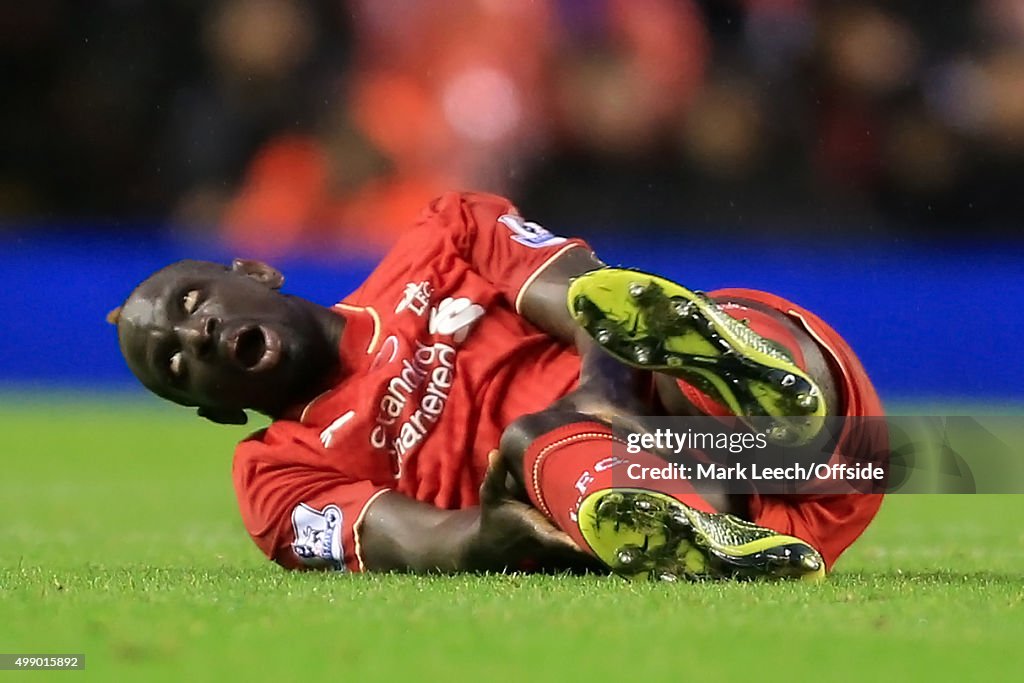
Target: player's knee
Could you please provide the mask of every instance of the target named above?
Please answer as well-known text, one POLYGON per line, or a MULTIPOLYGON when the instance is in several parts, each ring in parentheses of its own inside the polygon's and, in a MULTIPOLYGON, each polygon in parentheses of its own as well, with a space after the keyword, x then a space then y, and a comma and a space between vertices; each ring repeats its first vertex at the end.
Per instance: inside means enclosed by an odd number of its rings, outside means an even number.
POLYGON ((525 423, 528 417, 514 420, 504 431, 499 442, 499 451, 501 458, 510 464, 514 461, 521 461, 531 440, 530 431, 525 423))
POLYGON ((527 450, 537 439, 557 428, 574 423, 594 420, 590 416, 572 411, 550 409, 523 416, 510 423, 503 432, 499 445, 499 454, 515 478, 522 482, 523 460, 527 450))

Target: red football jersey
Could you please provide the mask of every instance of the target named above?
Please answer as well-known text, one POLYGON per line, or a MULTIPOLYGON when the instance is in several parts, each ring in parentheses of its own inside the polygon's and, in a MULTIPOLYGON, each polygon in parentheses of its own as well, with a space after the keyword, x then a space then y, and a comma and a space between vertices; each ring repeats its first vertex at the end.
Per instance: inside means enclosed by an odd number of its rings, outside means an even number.
POLYGON ((587 246, 584 242, 554 236, 533 222, 524 221, 510 201, 492 195, 449 193, 436 200, 355 292, 334 307, 346 320, 339 351, 345 375, 333 388, 238 445, 232 473, 245 527, 265 554, 286 567, 316 566, 361 571, 358 529, 363 514, 376 495, 390 489, 447 510, 476 505, 490 450, 497 448, 503 429, 517 417, 543 409, 575 387, 581 365, 574 349, 552 339, 517 313, 522 294, 538 273, 567 250, 587 246))

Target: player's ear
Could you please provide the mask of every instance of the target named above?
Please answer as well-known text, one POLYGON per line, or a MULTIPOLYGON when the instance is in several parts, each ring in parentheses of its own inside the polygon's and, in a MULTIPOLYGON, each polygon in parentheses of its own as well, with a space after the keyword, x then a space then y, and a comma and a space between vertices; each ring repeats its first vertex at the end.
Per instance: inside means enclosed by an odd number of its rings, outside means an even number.
POLYGON ((117 326, 120 320, 122 310, 122 306, 118 306, 107 314, 106 319, 107 323, 112 325, 117 326))
POLYGON ((236 410, 202 407, 197 408, 197 414, 201 417, 218 424, 243 425, 247 423, 247 416, 245 412, 239 409, 236 410))
POLYGON ((231 268, 232 272, 243 274, 252 278, 263 284, 271 289, 280 289, 284 283, 284 276, 279 270, 261 261, 249 259, 237 258, 233 260, 231 268))

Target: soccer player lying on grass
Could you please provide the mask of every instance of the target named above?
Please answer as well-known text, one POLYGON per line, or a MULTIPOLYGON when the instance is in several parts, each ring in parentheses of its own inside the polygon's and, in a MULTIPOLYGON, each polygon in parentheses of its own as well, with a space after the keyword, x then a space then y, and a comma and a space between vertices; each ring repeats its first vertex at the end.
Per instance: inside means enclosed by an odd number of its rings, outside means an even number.
MULTIPOLYGON (((264 263, 237 260, 229 267, 197 260, 174 263, 146 279, 112 315, 127 364, 143 384, 164 399, 198 408, 199 415, 220 423, 245 423, 247 409, 273 417, 273 422, 238 445, 232 473, 245 527, 265 555, 287 568, 426 571, 610 569, 628 577, 821 576, 866 527, 880 506, 880 495, 741 496, 617 489, 600 461, 608 457, 612 418, 649 414, 774 416, 772 438, 798 448, 814 436, 821 415, 881 415, 881 405, 863 369, 845 342, 818 317, 776 296, 751 290, 721 290, 707 297, 655 276, 604 267, 583 241, 560 238, 521 218, 509 201, 491 195, 449 193, 437 199, 356 291, 330 309, 280 292, 284 276, 264 263)), ((845 440, 837 448, 879 450, 879 444, 845 440)), ((636 456, 663 463, 651 453, 636 456)))

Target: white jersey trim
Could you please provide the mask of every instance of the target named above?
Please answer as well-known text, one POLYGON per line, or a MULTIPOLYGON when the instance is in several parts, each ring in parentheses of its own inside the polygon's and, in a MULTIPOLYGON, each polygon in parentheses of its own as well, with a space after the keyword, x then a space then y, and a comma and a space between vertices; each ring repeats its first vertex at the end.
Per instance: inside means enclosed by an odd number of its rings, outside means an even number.
POLYGON ((372 319, 374 327, 374 332, 365 353, 369 354, 373 352, 379 340, 381 331, 381 320, 379 315, 374 308, 367 306, 359 306, 340 302, 333 305, 334 307, 343 310, 363 311, 369 314, 372 319))
POLYGON ((304 407, 300 414, 298 421, 304 424, 307 415, 309 411, 316 402, 333 391, 333 387, 319 394, 308 402, 304 407))
POLYGON ((375 500, 383 494, 391 491, 391 489, 382 489, 371 496, 363 506, 353 524, 354 554, 358 564, 360 572, 365 571, 365 564, 362 555, 360 532, 361 527, 364 517, 370 506, 375 500))

